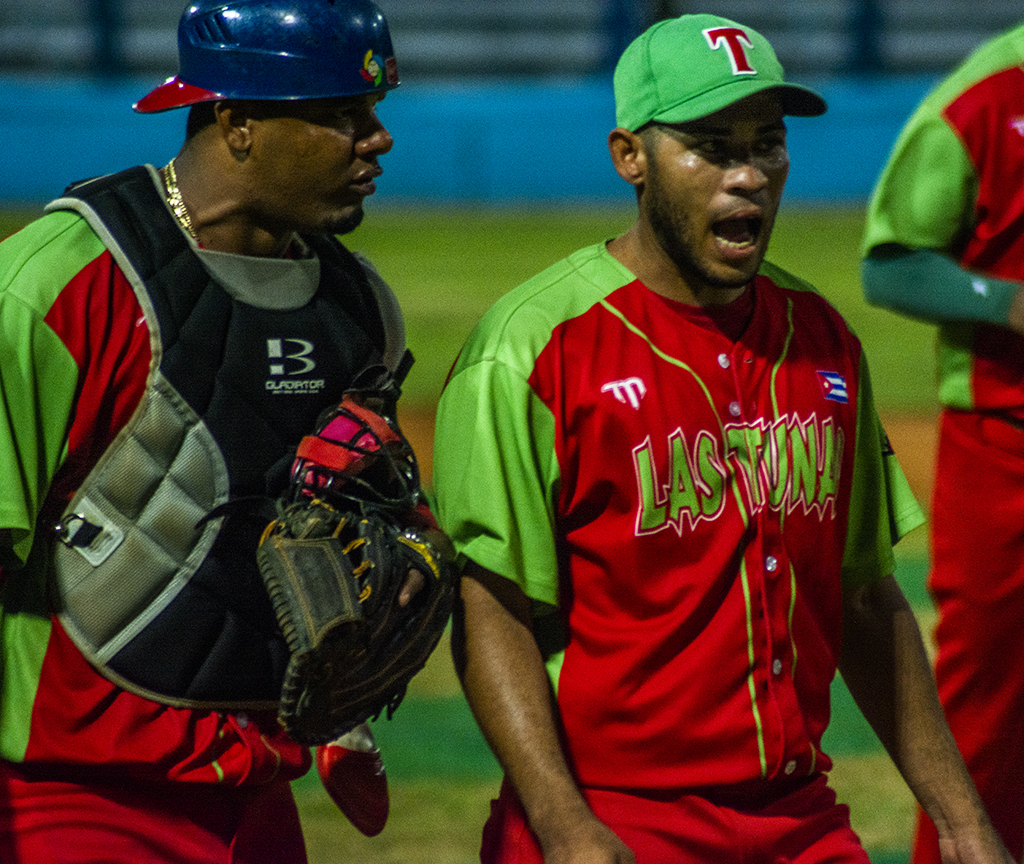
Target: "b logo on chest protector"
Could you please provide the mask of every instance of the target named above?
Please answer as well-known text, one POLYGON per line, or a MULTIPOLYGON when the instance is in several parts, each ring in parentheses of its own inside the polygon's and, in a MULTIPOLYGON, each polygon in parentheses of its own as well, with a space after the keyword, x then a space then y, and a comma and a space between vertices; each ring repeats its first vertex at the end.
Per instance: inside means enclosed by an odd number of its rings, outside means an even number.
POLYGON ((316 364, 310 357, 314 349, 313 343, 307 340, 297 339, 280 339, 275 338, 267 340, 267 351, 270 362, 270 374, 276 376, 305 374, 313 370, 316 364), (289 369, 284 362, 274 362, 279 360, 295 361, 291 364, 293 368, 289 369), (286 342, 289 348, 293 347, 297 349, 286 354, 284 350, 286 342))
POLYGON ((309 393, 321 391, 325 385, 324 379, 295 378, 310 374, 316 367, 316 362, 312 357, 315 347, 311 341, 297 338, 269 338, 267 342, 267 352, 270 378, 266 381, 266 390, 278 394, 309 393))

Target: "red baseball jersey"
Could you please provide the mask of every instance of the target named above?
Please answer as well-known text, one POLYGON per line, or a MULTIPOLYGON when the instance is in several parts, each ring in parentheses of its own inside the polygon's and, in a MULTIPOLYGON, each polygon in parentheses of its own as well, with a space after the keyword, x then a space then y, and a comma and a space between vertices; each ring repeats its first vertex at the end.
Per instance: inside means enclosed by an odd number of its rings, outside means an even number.
POLYGON ((76 489, 130 417, 145 394, 152 338, 136 295, 115 260, 83 218, 72 212, 56 212, 36 221, 4 242, 0 257, 0 326, 17 336, 0 340, 0 395, 4 407, 0 445, 0 475, 11 479, 0 488, 0 525, 12 528, 16 552, 27 559, 24 568, 0 572, 4 594, 0 620, 0 650, 3 654, 0 708, 0 759, 59 767, 73 777, 76 769, 104 768, 114 778, 162 782, 166 780, 235 786, 263 784, 304 775, 311 763, 308 749, 289 740, 272 713, 255 717, 169 707, 126 691, 98 673, 73 644, 46 603, 46 544, 34 542, 37 526, 52 526, 76 489))
POLYGON ((461 354, 439 405, 434 476, 441 520, 462 555, 517 583, 537 604, 536 635, 546 656, 573 767, 583 787, 667 790, 814 774, 831 766, 820 750, 841 638, 841 586, 871 581, 893 572, 891 524, 898 535, 923 521, 876 419, 861 345, 835 310, 806 284, 766 263, 752 285, 752 318, 737 341, 728 337, 702 312, 651 292, 599 244, 580 251, 506 295, 484 318, 461 354))
MULTIPOLYGON (((986 43, 942 83, 921 104, 903 129, 876 187, 869 208, 863 251, 888 243, 943 251, 972 272, 1012 281, 1024 282, 1024 186, 1020 181, 1024 157, 1024 25, 986 43)), ((1024 420, 1024 339, 1007 328, 984 323, 946 322, 939 327, 940 397, 943 404, 958 409, 996 410, 1024 420)), ((986 291, 983 278, 974 283, 974 291, 986 291)), ((907 292, 916 288, 908 282, 907 292)))

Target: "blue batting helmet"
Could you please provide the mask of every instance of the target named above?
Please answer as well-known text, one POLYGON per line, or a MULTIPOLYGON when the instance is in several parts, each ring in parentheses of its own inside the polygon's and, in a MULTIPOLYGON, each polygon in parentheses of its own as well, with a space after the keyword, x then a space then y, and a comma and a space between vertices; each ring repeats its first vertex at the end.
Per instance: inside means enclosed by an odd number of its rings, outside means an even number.
POLYGON ((289 100, 356 96, 393 89, 400 83, 387 22, 378 7, 369 0, 196 0, 185 9, 178 26, 179 73, 134 104, 136 112, 157 112, 218 99, 289 100))

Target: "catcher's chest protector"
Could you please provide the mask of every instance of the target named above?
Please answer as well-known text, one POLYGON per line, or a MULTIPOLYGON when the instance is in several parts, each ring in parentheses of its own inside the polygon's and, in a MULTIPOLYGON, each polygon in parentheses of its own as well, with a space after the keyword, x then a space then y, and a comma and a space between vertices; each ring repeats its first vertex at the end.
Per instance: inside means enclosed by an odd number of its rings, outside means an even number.
POLYGON ((305 237, 321 262, 320 286, 312 301, 297 310, 266 310, 236 301, 211 277, 168 212, 152 169, 141 167, 76 186, 47 209, 75 209, 87 218, 133 286, 151 333, 152 358, 147 390, 131 419, 90 473, 64 513, 53 549, 51 583, 61 623, 79 648, 101 672, 125 688, 170 705, 207 708, 276 707, 288 655, 255 562, 255 548, 269 517, 258 506, 238 508, 227 517, 207 518, 213 509, 234 499, 267 495, 267 476, 280 460, 288 460, 323 408, 338 402, 358 371, 382 362, 394 369, 406 355, 400 317, 391 292, 335 240, 305 237), (316 374, 289 378, 287 371, 312 371, 316 374))

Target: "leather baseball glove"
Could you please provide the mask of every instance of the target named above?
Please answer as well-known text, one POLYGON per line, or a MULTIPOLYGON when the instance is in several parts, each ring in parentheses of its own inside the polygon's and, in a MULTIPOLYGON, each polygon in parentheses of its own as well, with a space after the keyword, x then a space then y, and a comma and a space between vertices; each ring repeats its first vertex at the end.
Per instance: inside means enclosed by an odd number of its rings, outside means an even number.
POLYGON ((394 424, 349 397, 321 418, 316 434, 306 437, 298 447, 288 494, 278 502, 278 518, 267 526, 256 554, 260 569, 290 653, 277 715, 293 740, 310 745, 324 744, 385 711, 389 719, 401 701, 411 678, 421 669, 439 641, 450 615, 456 578, 449 556, 438 551, 445 539, 421 499, 418 470, 411 448, 394 424), (423 575, 426 583, 405 606, 397 598, 413 569, 423 575))

